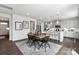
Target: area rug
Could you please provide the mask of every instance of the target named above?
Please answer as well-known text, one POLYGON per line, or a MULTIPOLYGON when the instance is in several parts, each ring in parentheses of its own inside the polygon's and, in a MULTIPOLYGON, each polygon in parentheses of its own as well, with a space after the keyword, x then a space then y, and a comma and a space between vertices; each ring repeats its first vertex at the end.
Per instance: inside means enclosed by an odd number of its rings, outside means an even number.
POLYGON ((45 53, 45 49, 44 48, 40 48, 38 51, 38 49, 34 50, 34 47, 29 47, 26 43, 26 41, 21 41, 19 42, 15 42, 16 45, 24 55, 53 55, 57 54, 59 50, 60 50, 62 46, 54 43, 49 42, 50 46, 50 49, 48 46, 45 53))

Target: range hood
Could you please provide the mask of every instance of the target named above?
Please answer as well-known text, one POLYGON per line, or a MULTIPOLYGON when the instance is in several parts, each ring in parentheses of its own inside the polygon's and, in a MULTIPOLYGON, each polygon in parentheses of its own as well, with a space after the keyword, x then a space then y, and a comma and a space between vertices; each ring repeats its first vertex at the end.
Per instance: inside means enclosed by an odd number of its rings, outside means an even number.
POLYGON ((59 25, 55 25, 55 28, 61 28, 61 26, 59 25))

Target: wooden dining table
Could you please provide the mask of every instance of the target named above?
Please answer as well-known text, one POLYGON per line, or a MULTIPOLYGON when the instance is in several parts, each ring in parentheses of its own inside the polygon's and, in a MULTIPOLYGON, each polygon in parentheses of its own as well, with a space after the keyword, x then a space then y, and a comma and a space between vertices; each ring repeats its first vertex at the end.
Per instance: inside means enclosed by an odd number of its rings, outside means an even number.
POLYGON ((45 49, 45 53, 46 51, 46 45, 48 45, 50 49, 50 44, 48 43, 49 39, 49 35, 44 34, 46 33, 37 34, 29 33, 28 35, 30 36, 32 41, 33 41, 32 44, 34 44, 34 45, 36 49, 36 45, 40 46, 38 48, 39 50, 40 47, 44 47, 45 49), (41 41, 41 45, 40 43, 41 41), (37 42, 38 44, 36 44, 37 42))
POLYGON ((49 39, 49 35, 47 35, 43 33, 39 34, 40 35, 31 33, 29 34, 28 35, 36 37, 35 38, 35 40, 46 40, 44 38, 48 37, 49 39))
POLYGON ((42 35, 36 35, 36 37, 40 38, 40 39, 48 36, 49 35, 40 34, 42 35))

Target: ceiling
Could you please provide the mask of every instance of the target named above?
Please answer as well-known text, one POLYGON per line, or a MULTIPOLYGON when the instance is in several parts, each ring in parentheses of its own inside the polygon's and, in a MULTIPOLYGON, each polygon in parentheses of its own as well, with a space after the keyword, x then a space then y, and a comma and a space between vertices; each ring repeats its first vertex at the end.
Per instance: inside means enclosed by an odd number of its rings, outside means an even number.
POLYGON ((5 6, 8 6, 12 8, 13 8, 13 13, 25 16, 29 15, 30 16, 35 17, 39 19, 54 19, 61 18, 59 19, 66 18, 73 17, 77 16, 78 8, 77 10, 78 6, 79 5, 73 4, 8 4, 5 6))

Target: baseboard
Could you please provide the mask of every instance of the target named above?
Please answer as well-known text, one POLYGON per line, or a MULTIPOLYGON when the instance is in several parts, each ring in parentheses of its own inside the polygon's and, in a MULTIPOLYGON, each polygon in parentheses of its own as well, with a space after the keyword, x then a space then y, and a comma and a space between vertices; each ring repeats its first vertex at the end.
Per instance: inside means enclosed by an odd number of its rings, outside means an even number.
POLYGON ((66 36, 63 38, 74 39, 73 37, 66 37, 66 36))
POLYGON ((79 39, 79 38, 69 37, 64 36, 66 37, 63 38, 75 39, 79 39))
POLYGON ((18 42, 23 41, 29 39, 27 38, 23 38, 25 39, 16 40, 13 42, 18 42))

